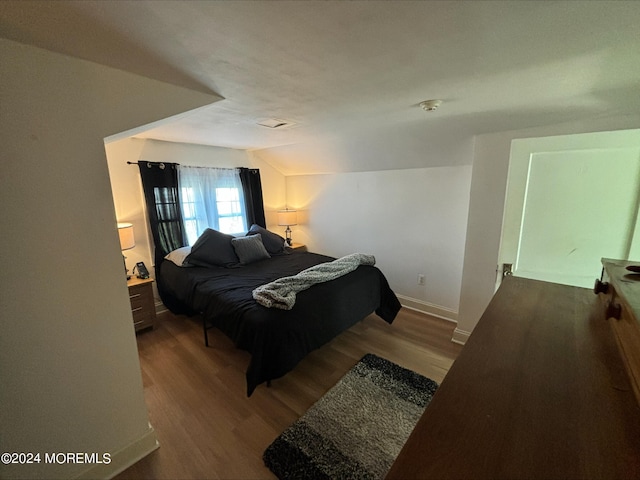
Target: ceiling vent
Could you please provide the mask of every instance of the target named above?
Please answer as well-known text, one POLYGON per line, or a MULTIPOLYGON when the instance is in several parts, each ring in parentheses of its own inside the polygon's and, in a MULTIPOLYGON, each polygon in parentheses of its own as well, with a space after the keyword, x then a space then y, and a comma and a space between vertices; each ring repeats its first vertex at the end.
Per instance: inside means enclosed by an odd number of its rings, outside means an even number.
POLYGON ((295 125, 295 123, 280 119, 268 118, 269 119, 264 119, 257 122, 258 125, 268 128, 273 129, 283 129, 291 127, 295 125))

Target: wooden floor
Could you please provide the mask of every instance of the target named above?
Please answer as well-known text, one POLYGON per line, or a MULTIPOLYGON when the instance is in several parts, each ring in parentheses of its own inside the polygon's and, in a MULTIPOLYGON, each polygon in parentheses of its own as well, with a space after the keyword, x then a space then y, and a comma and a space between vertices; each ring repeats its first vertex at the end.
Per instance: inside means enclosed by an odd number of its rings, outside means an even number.
POLYGON ((151 422, 160 441, 160 448, 115 478, 192 479, 244 479, 275 478, 263 464, 262 453, 270 443, 328 390, 366 353, 373 353, 441 382, 462 347, 450 341, 455 324, 403 308, 391 326, 373 314, 305 358, 292 372, 272 382, 271 388, 260 385, 250 398, 246 397, 245 371, 249 362, 249 354, 235 348, 230 340, 216 329, 210 330, 210 348, 205 348, 199 317, 176 316, 168 312, 159 315, 155 329, 137 335, 145 398, 151 422))

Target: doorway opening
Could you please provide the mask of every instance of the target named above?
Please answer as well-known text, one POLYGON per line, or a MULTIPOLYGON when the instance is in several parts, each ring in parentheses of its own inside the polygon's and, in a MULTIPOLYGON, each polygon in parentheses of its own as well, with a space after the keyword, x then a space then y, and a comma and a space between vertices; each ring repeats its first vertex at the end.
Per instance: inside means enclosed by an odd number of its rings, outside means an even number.
POLYGON ((502 281, 504 264, 512 264, 512 275, 582 287, 591 287, 601 269, 601 258, 640 259, 640 227, 638 213, 640 206, 640 129, 538 138, 516 139, 512 141, 496 287, 502 281))

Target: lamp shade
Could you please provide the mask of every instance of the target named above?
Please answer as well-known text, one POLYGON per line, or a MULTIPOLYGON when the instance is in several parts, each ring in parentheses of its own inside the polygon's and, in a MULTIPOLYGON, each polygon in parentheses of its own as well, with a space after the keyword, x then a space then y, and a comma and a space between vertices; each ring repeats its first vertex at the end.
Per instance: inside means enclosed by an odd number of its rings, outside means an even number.
POLYGON ((278 225, 283 226, 288 226, 297 225, 297 211, 293 210, 282 210, 277 212, 278 218, 278 225))
POLYGON ((135 239, 134 235, 133 226, 131 223, 118 223, 118 231, 121 248, 121 250, 127 250, 135 247, 135 239))

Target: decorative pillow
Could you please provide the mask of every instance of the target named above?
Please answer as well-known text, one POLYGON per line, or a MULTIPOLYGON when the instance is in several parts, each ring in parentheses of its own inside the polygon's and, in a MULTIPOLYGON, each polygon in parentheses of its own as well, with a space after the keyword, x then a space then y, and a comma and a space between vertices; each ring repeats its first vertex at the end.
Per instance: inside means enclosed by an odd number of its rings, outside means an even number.
POLYGON ((256 234, 254 235, 235 238, 232 240, 232 244, 235 251, 240 260, 240 263, 245 265, 260 260, 270 258, 270 256, 263 243, 261 234, 256 234))
POLYGON ((177 249, 171 252, 167 255, 164 258, 172 262, 178 266, 190 266, 185 261, 186 257, 191 253, 191 247, 186 246, 177 249))
POLYGON ((263 243, 267 251, 271 254, 277 254, 284 253, 284 249, 285 239, 282 237, 254 223, 249 230, 246 236, 253 236, 251 235, 261 234, 263 243))
POLYGON ((239 261, 231 242, 234 237, 230 235, 209 228, 204 231, 191 248, 191 253, 186 257, 185 262, 191 265, 207 267, 212 266, 230 267, 237 264, 239 261))

